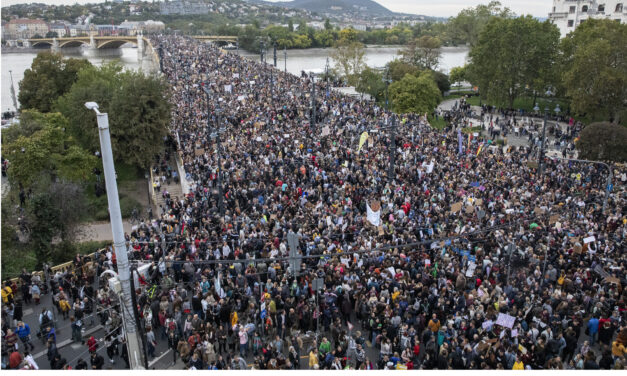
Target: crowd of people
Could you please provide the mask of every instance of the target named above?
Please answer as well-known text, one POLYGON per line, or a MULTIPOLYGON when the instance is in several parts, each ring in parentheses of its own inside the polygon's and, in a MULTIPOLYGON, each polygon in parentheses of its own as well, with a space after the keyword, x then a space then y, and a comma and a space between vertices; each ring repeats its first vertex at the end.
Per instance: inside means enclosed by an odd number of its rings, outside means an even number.
MULTIPOLYGON (((622 166, 612 166, 615 179, 604 211, 606 172, 601 166, 548 158, 540 177, 531 148, 495 145, 490 138, 460 130, 468 111, 463 105, 446 114, 452 125, 443 130, 432 129, 421 114, 392 114, 373 103, 360 101, 337 93, 312 76, 295 76, 183 36, 152 36, 153 47, 162 49, 162 73, 171 85, 170 99, 174 105, 171 133, 182 160, 190 192, 175 198, 162 189, 165 200, 154 216, 127 234, 131 264, 143 271, 136 287, 137 304, 149 359, 154 359, 158 342, 167 343, 174 364, 180 360, 191 369, 625 369, 627 349, 627 301, 624 246, 627 233, 627 177, 622 166), (317 94, 312 102, 312 84, 317 94)), ((115 266, 115 254, 109 250, 87 261, 77 256, 76 267, 60 275, 49 291, 74 302, 64 316, 75 319, 88 308, 105 325, 111 361, 125 350, 116 300, 108 285, 94 277, 115 266)), ((3 314, 3 340, 15 333, 14 316, 3 314)), ((105 363, 94 350, 90 365, 105 363)), ((22 349, 19 367, 26 365, 22 349)))

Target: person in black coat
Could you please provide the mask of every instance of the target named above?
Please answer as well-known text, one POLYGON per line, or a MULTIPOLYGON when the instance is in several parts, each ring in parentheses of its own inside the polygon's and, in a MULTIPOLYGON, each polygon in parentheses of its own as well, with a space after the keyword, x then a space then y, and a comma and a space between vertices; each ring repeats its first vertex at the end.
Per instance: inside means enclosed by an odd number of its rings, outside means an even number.
POLYGON ((92 369, 101 370, 104 364, 104 358, 100 355, 95 352, 91 354, 91 367, 92 369))

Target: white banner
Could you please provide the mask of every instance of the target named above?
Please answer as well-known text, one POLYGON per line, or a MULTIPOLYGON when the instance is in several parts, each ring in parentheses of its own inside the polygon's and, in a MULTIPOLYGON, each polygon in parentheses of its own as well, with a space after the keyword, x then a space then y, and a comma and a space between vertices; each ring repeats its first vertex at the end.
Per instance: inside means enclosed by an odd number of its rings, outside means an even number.
POLYGON ((380 218, 381 214, 381 210, 376 211, 376 212, 371 209, 368 203, 367 205, 367 219, 372 225, 377 227, 381 225, 381 220, 380 218))

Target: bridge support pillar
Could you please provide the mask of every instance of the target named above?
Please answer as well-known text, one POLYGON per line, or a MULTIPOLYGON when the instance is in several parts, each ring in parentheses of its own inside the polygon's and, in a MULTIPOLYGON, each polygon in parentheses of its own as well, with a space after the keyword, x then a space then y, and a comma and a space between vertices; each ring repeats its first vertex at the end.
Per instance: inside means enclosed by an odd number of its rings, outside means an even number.
POLYGON ((143 59, 145 55, 145 48, 143 36, 141 31, 138 31, 137 36, 137 56, 139 64, 140 62, 140 68, 143 59))
POLYGON ((51 51, 55 53, 59 53, 60 51, 59 43, 56 37, 54 39, 53 37, 53 42, 51 47, 51 51))

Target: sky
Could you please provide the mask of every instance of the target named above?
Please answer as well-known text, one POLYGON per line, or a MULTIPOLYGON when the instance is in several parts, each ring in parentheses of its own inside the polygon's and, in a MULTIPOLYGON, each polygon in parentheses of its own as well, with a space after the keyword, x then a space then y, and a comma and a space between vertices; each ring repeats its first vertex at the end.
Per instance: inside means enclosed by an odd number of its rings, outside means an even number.
MULTIPOLYGON (((397 12, 419 14, 431 16, 444 17, 454 16, 460 11, 465 8, 474 6, 481 3, 487 4, 490 0, 374 0, 393 11, 397 12)), ((508 7, 518 15, 529 14, 538 17, 547 17, 552 5, 552 0, 501 0, 501 4, 508 7)), ((51 4, 66 4, 103 2, 96 0, 36 0, 32 2, 51 4)), ((21 3, 28 3, 32 1, 25 0, 2 0, 2 6, 6 6, 21 3)))

